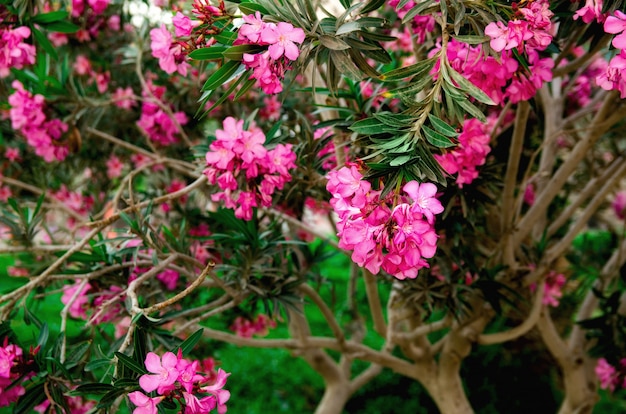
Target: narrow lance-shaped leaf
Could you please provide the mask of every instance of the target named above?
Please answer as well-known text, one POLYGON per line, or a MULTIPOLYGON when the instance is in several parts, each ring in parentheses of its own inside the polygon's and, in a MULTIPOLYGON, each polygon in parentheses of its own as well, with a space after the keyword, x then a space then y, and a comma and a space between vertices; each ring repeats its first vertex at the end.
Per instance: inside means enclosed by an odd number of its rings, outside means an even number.
POLYGON ((456 145, 452 142, 445 136, 433 130, 426 126, 422 126, 422 130, 427 140, 430 144, 439 148, 447 148, 456 145))

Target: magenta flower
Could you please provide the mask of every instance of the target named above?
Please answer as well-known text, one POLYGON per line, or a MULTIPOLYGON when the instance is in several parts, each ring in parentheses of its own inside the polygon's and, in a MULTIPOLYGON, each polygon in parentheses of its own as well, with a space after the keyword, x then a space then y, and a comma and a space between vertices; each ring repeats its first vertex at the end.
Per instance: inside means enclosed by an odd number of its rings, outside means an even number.
POLYGON ((605 20, 605 16, 602 12, 603 4, 603 0, 586 0, 584 6, 576 12, 573 17, 575 21, 580 17, 584 23, 588 24, 595 20, 599 23, 601 23, 605 20))
POLYGON ((139 383, 142 389, 147 392, 151 392, 155 390, 160 394, 161 394, 176 382, 179 375, 179 372, 177 366, 179 360, 176 355, 170 352, 166 352, 162 358, 153 352, 149 352, 146 357, 145 364, 146 369, 153 374, 144 374, 139 379, 139 383))
POLYGON ((606 33, 617 34, 612 40, 612 44, 615 48, 622 49, 626 48, 626 14, 616 9, 613 16, 608 16, 604 23, 604 29, 606 33))
POLYGON ((610 364, 609 364, 605 358, 600 358, 597 363, 595 370, 596 375, 600 382, 600 388, 605 389, 612 391, 614 390, 618 379, 617 373, 615 368, 610 364))
POLYGON ((136 392, 129 393, 128 396, 130 400, 136 407, 133 411, 133 414, 157 414, 158 410, 156 406, 162 401, 164 397, 162 396, 152 398, 147 396, 139 391, 134 391, 136 392))
POLYGON ((422 213, 427 219, 429 223, 434 223, 434 214, 440 214, 444 209, 439 200, 435 196, 437 192, 437 188, 435 184, 429 183, 424 183, 420 184, 416 181, 410 181, 404 185, 403 189, 413 200, 415 204, 413 206, 413 212, 422 213))
POLYGON ((265 28, 261 33, 261 40, 270 45, 268 50, 271 58, 276 61, 283 55, 294 62, 299 56, 299 50, 296 44, 301 44, 305 38, 305 34, 303 30, 299 28, 295 28, 291 23, 279 22, 275 27, 269 26, 265 28))
POLYGON ((263 22, 261 17, 260 12, 256 11, 254 15, 247 15, 243 16, 244 23, 240 28, 238 32, 238 40, 243 41, 248 41, 256 44, 260 42, 261 33, 264 28, 270 24, 263 22))
POLYGON ((193 24, 191 20, 188 16, 183 15, 179 10, 172 20, 175 30, 175 36, 180 37, 190 36, 192 32, 193 28, 193 24))
POLYGON ((612 203, 612 207, 614 212, 617 217, 623 220, 626 218, 626 191, 620 191, 616 193, 616 194, 614 199, 612 203))
POLYGON ((216 396, 218 413, 223 414, 227 411, 226 403, 230 397, 230 392, 223 389, 226 383, 227 377, 231 375, 220 368, 218 369, 217 378, 214 384, 212 385, 201 387, 200 391, 216 396))

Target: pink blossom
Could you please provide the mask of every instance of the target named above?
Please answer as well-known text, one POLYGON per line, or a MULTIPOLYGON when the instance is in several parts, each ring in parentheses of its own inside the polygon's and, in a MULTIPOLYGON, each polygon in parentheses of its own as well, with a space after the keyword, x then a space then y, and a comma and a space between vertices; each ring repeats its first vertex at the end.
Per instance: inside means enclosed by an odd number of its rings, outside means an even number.
POLYGON ((136 105, 136 101, 135 101, 133 89, 130 87, 124 88, 118 87, 115 91, 111 96, 113 103, 118 107, 124 109, 129 110, 136 105))
POLYGON ((218 369, 217 378, 214 384, 202 387, 199 389, 203 392, 211 394, 215 396, 217 400, 217 408, 219 414, 224 414, 227 410, 226 403, 230 397, 230 392, 223 389, 226 383, 227 378, 231 373, 227 373, 221 369, 218 369))
POLYGON ((178 363, 178 359, 176 355, 170 352, 164 353, 162 358, 153 352, 149 352, 146 357, 145 364, 146 369, 153 374, 144 374, 139 379, 139 383, 142 389, 147 392, 151 392, 155 390, 160 394, 162 394, 174 384, 178 378, 179 372, 176 367, 178 363))
POLYGON ((74 71, 79 75, 90 75, 93 70, 91 63, 85 55, 80 54, 76 56, 73 66, 74 71))
POLYGON ((108 6, 110 2, 110 0, 87 0, 87 2, 92 9, 94 13, 94 14, 98 15, 102 14, 105 11, 108 6))
POLYGON ((615 214, 619 219, 624 220, 626 217, 626 191, 620 191, 616 193, 616 194, 614 199, 612 203, 612 207, 615 214))
POLYGON ((620 49, 626 48, 626 14, 618 10, 614 10, 614 15, 607 17, 604 23, 604 32, 612 34, 618 34, 612 39, 612 44, 615 48, 620 49))
POLYGON ((435 196, 437 192, 437 188, 435 184, 429 183, 424 183, 420 184, 415 181, 410 181, 404 185, 403 189, 414 202, 413 209, 414 212, 420 213, 427 217, 429 223, 434 223, 434 214, 440 214, 444 209, 439 200, 435 196))
POLYGON ((262 30, 268 25, 264 22, 263 22, 261 17, 260 12, 256 11, 254 15, 244 15, 243 19, 245 23, 240 28, 238 32, 238 40, 246 40, 253 43, 259 43, 260 41, 262 30))
POLYGON ((63 294, 60 301, 65 305, 70 304, 69 311, 70 316, 77 319, 87 319, 86 309, 89 304, 90 300, 86 294, 91 289, 91 285, 88 283, 81 287, 81 280, 76 280, 74 285, 65 285, 63 288, 63 294), (73 303, 70 303, 74 297, 73 303))
POLYGON ((157 414, 158 412, 157 406, 165 397, 161 396, 151 398, 139 391, 135 391, 128 394, 130 401, 137 407, 133 410, 133 414, 157 414))
POLYGON ((603 0, 585 0, 585 5, 573 15, 574 20, 581 18, 584 23, 588 24, 595 20, 599 23, 601 23, 605 20, 605 16, 602 12, 603 4, 603 0))
POLYGON ((191 19, 187 16, 183 15, 179 10, 172 20, 175 30, 175 37, 183 37, 190 36, 193 29, 193 25, 191 19))
POLYGON ((171 291, 175 289, 177 285, 180 276, 179 273, 171 269, 167 269, 157 275, 156 278, 163 283, 166 289, 171 291))
POLYGON ((12 193, 11 189, 7 186, 0 186, 0 201, 4 202, 5 204, 8 200, 10 196, 11 198, 12 193))
POLYGON ((616 370, 611 364, 609 364, 605 358, 600 358, 597 363, 595 370, 596 375, 600 382, 600 387, 603 389, 607 389, 613 391, 615 388, 618 378, 616 370))
POLYGON ((107 91, 110 80, 110 72, 107 71, 103 73, 99 73, 95 74, 95 80, 98 92, 102 94, 106 92, 107 91))
POLYGON ((36 47, 23 41, 30 37, 31 33, 29 28, 25 26, 21 26, 13 29, 9 28, 0 29, 0 78, 7 77, 10 73, 10 68, 22 69, 25 66, 35 64, 36 47))
POLYGON ((299 57, 299 50, 297 44, 301 44, 305 38, 305 34, 303 30, 299 28, 295 28, 291 23, 280 22, 273 26, 266 26, 261 33, 261 40, 270 45, 269 48, 270 57, 274 60, 278 60, 283 55, 294 62, 299 57))

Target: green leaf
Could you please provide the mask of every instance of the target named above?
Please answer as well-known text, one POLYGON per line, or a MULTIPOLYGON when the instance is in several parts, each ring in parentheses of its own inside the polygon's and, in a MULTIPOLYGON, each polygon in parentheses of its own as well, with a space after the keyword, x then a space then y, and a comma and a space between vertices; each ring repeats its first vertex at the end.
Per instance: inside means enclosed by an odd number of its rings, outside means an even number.
POLYGON ((43 325, 41 326, 37 341, 38 346, 45 347, 49 337, 49 329, 47 323, 43 323, 43 325))
POLYGON ((236 61, 228 61, 208 78, 202 88, 203 91, 209 90, 213 90, 217 88, 225 83, 237 72, 240 67, 245 68, 240 62, 236 61))
MULTIPOLYGON (((179 347, 176 347, 181 349, 183 355, 187 355, 194 347, 202 337, 202 335, 204 330, 205 329, 201 328, 188 337, 185 341, 181 343, 179 347)), ((171 351, 175 353, 175 350, 171 351)))
POLYGON ((269 14, 267 10, 262 6, 258 4, 250 2, 241 2, 238 7, 241 12, 247 15, 252 14, 253 14, 257 11, 259 11, 262 15, 266 15, 269 14))
POLYGON ((454 101, 459 105, 471 116, 478 119, 482 122, 486 122, 486 118, 483 112, 479 109, 467 99, 463 99, 459 100, 454 101))
POLYGON ((75 396, 94 394, 105 394, 116 388, 113 385, 105 383, 89 383, 80 385, 70 392, 69 394, 75 396))
POLYGON ((260 52, 266 48, 258 45, 238 45, 230 47, 223 52, 223 56, 231 60, 242 61, 244 53, 252 53, 254 54, 260 52))
POLYGON ((414 116, 403 114, 399 114, 388 112, 382 112, 378 113, 373 113, 374 117, 385 125, 397 128, 406 128, 410 127, 415 120, 414 116))
POLYGON ((441 134, 447 137, 454 138, 458 136, 459 134, 455 129, 439 118, 432 114, 428 114, 428 117, 434 129, 441 134))
POLYGON ((330 57, 337 69, 342 75, 354 80, 361 80, 362 76, 361 72, 355 65, 349 55, 345 50, 330 50, 330 57))
POLYGON ((422 130, 428 142, 432 145, 439 148, 446 148, 451 147, 456 145, 452 142, 445 136, 433 130, 426 126, 422 126, 422 130))
POLYGON ((218 42, 225 45, 232 45, 233 43, 237 38, 237 34, 231 31, 225 30, 220 33, 213 36, 216 40, 218 42))
POLYGON ((367 27, 382 27, 386 25, 386 20, 379 18, 365 17, 358 20, 352 21, 347 22, 342 25, 338 29, 335 34, 340 35, 350 33, 361 29, 367 27))
POLYGON ((85 365, 84 370, 88 372, 91 372, 103 367, 107 367, 112 365, 113 361, 112 359, 104 358, 100 358, 102 359, 97 359, 90 361, 85 365))
POLYGON ((58 59, 58 55, 54 47, 49 40, 46 35, 45 35, 37 28, 33 27, 32 32, 36 41, 43 49, 46 53, 56 60, 58 59))
POLYGON ((392 159, 389 164, 391 166, 400 166, 405 164, 413 158, 411 155, 402 155, 392 159))
POLYGON ((383 5, 385 4, 386 0, 370 0, 360 11, 360 13, 365 14, 378 9, 383 5))
POLYGON ((459 88, 473 97, 479 101, 488 105, 495 105, 495 102, 483 91, 466 79, 452 67, 448 66, 447 68, 452 79, 458 84, 459 88))
POLYGON ((115 387, 130 388, 139 388, 139 384, 137 379, 125 378, 120 378, 114 382, 115 387))
POLYGON ((13 414, 30 414, 33 412, 33 408, 44 401, 46 397, 43 381, 26 389, 25 394, 20 397, 13 409, 13 414))
POLYGON ((221 59, 223 56, 223 52, 229 48, 225 46, 213 46, 211 47, 197 49, 189 53, 189 57, 195 60, 210 60, 221 59))
POLYGON ((101 409, 109 407, 121 396, 127 393, 126 389, 114 388, 106 393, 100 400, 95 409, 101 409))
POLYGON ((471 44, 469 45, 481 44, 485 42, 490 40, 490 37, 486 36, 470 35, 453 35, 452 37, 457 40, 464 43, 471 44))
POLYGON ((143 365, 143 360, 141 364, 136 361, 130 357, 126 355, 119 352, 115 352, 115 355, 118 359, 119 363, 123 365, 128 368, 134 372, 141 374, 148 374, 148 372, 143 365))
POLYGON ((380 76, 380 80, 385 82, 392 81, 396 81, 405 79, 409 77, 419 77, 424 74, 430 72, 434 66, 436 59, 432 57, 431 59, 427 59, 415 64, 390 71, 385 73, 380 76))
POLYGON ((44 26, 47 30, 55 32, 64 33, 74 33, 79 30, 79 26, 76 25, 68 21, 54 21, 44 26))
POLYGON ((362 135, 369 135, 385 133, 392 133, 396 134, 402 132, 397 128, 386 125, 381 121, 375 118, 368 118, 356 122, 349 127, 349 129, 362 135))
POLYGON ((32 23, 43 24, 51 23, 56 21, 65 20, 70 14, 66 11, 55 11, 53 12, 38 14, 32 17, 31 20, 32 23))
POLYGON ((338 38, 334 37, 330 35, 320 35, 318 38, 323 46, 331 50, 343 50, 350 49, 351 46, 342 40, 338 38))

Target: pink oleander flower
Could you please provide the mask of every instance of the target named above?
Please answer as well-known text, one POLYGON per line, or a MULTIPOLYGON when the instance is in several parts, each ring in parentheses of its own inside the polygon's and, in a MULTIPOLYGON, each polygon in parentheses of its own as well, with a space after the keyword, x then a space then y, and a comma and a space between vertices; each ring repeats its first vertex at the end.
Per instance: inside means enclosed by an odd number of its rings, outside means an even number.
POLYGON ((482 124, 478 119, 470 118, 465 121, 462 127, 462 131, 458 138, 459 145, 450 151, 441 155, 435 154, 434 156, 444 170, 450 174, 457 174, 456 184, 461 188, 466 184, 469 184, 478 177, 478 172, 477 168, 485 163, 487 156, 491 150, 489 146, 490 138, 490 129, 489 124, 482 124))
POLYGON ((106 161, 107 173, 107 177, 110 179, 118 178, 122 175, 122 171, 124 167, 124 163, 121 162, 117 156, 113 155, 106 161))
POLYGON ((616 193, 616 194, 614 199, 612 203, 612 207, 615 214, 619 219, 624 220, 626 217, 626 191, 620 191, 616 193))
POLYGON ((13 147, 8 147, 5 151, 5 155, 6 159, 12 162, 18 161, 22 158, 20 156, 20 152, 19 148, 13 147))
POLYGON ((102 14, 105 11, 108 6, 110 2, 110 0, 87 0, 87 2, 92 9, 94 13, 94 14, 98 15, 102 14))
POLYGON ((600 358, 597 363, 595 368, 595 372, 597 377, 600 382, 600 388, 604 389, 608 389, 610 391, 614 391, 618 381, 618 377, 616 369, 610 364, 609 364, 605 358, 600 358))
POLYGON ((420 268, 429 266, 425 259, 433 257, 436 251, 437 235, 434 230, 434 215, 443 212, 441 204, 433 198, 436 191, 435 184, 410 182, 405 184, 403 194, 396 195, 397 201, 392 194, 385 199, 380 199, 381 191, 372 191, 369 184, 354 165, 350 165, 328 174, 327 190, 332 194, 331 205, 339 217, 337 225, 340 247, 352 251, 352 260, 358 265, 376 274, 381 268, 398 279, 415 278, 420 268))
POLYGON ((305 34, 303 30, 299 28, 295 28, 291 23, 279 22, 275 26, 269 25, 265 27, 261 33, 261 40, 270 45, 268 50, 271 58, 276 61, 283 56, 283 55, 294 62, 299 57, 299 50, 297 44, 301 44, 305 38, 305 34))
POLYGON ((231 375, 220 368, 217 373, 217 378, 214 384, 205 386, 200 388, 200 391, 213 395, 216 399, 216 403, 218 411, 218 414, 222 414, 226 413, 227 409, 226 404, 230 397, 230 392, 223 389, 226 383, 227 377, 231 375))
POLYGON ((621 99, 626 98, 626 50, 621 50, 619 54, 613 57, 603 72, 596 76, 596 82, 603 90, 619 90, 621 99))
POLYGON ((130 87, 124 88, 118 87, 111 96, 112 101, 117 107, 128 110, 132 109, 132 107, 136 106, 136 101, 135 101, 133 89, 130 87))
POLYGON ((12 192, 10 188, 7 186, 0 186, 0 201, 6 203, 11 196, 12 196, 12 192))
POLYGON ((87 319, 86 309, 89 304, 90 300, 86 293, 91 289, 91 285, 88 283, 81 287, 81 282, 78 278, 73 285, 65 285, 63 288, 63 294, 60 301, 65 305, 71 304, 70 305, 69 310, 70 316, 77 319, 87 319), (74 301, 70 304, 70 302, 75 297, 74 301))
POLYGON ((144 374, 139 379, 139 383, 142 389, 147 392, 151 392, 155 390, 161 395, 174 384, 178 378, 179 374, 177 367, 179 360, 176 355, 170 352, 164 353, 162 358, 153 352, 149 352, 146 357, 145 362, 145 367, 151 374, 144 374))
POLYGON ((90 75, 93 71, 91 63, 87 57, 81 54, 76 56, 76 59, 73 65, 74 72, 79 75, 90 75))
POLYGON ((29 38, 31 34, 30 29, 24 25, 13 29, 9 28, 0 29, 0 78, 7 77, 10 73, 10 68, 22 69, 24 66, 34 64, 36 59, 36 50, 34 45, 25 43, 24 40, 29 38))
POLYGON ((175 37, 183 37, 190 36, 193 30, 193 24, 191 20, 188 16, 183 15, 179 10, 172 20, 173 25, 175 29, 175 37))
POLYGON ((167 29, 164 23, 159 28, 155 28, 150 31, 152 56, 159 59, 159 65, 162 70, 169 74, 177 72, 183 76, 186 76, 190 65, 186 60, 186 56, 183 52, 182 48, 178 43, 174 43, 171 33, 167 29))
POLYGON ((137 407, 133 410, 133 414, 157 414, 158 412, 157 406, 164 398, 164 396, 152 397, 147 396, 139 391, 135 391, 128 394, 130 401, 137 407))
POLYGON ((574 14, 573 19, 576 20, 581 18, 584 23, 588 24, 595 20, 599 23, 605 22, 605 16, 602 12, 603 4, 603 0, 585 0, 585 5, 574 14))
POLYGON ((164 285, 166 289, 172 291, 176 288, 180 275, 179 273, 171 269, 167 269, 157 275, 156 278, 164 285))
POLYGON ((211 197, 214 202, 223 202, 225 207, 235 210, 236 217, 250 220, 253 216, 253 209, 260 206, 269 207, 272 203, 272 196, 277 189, 281 190, 291 178, 289 170, 295 168, 296 156, 290 144, 279 144, 273 149, 268 151, 263 145, 265 141, 265 136, 262 131, 253 125, 247 130, 243 130, 243 121, 228 117, 224 120, 223 128, 216 131, 216 140, 209 145, 210 150, 205 156, 207 167, 204 171, 210 184, 216 185, 223 191, 214 193, 211 197))
POLYGON ((612 44, 615 48, 620 49, 626 48, 626 14, 618 10, 614 10, 614 15, 607 17, 604 23, 604 32, 612 34, 618 34, 612 39, 612 44))
MULTIPOLYGON (((542 300, 543 305, 547 306, 558 307, 559 303, 559 300, 562 296, 562 288, 565 284, 567 280, 564 275, 553 270, 546 276, 545 283, 545 287, 544 294, 542 300)), ((533 292, 536 288, 536 285, 531 285, 531 289, 533 292)))

